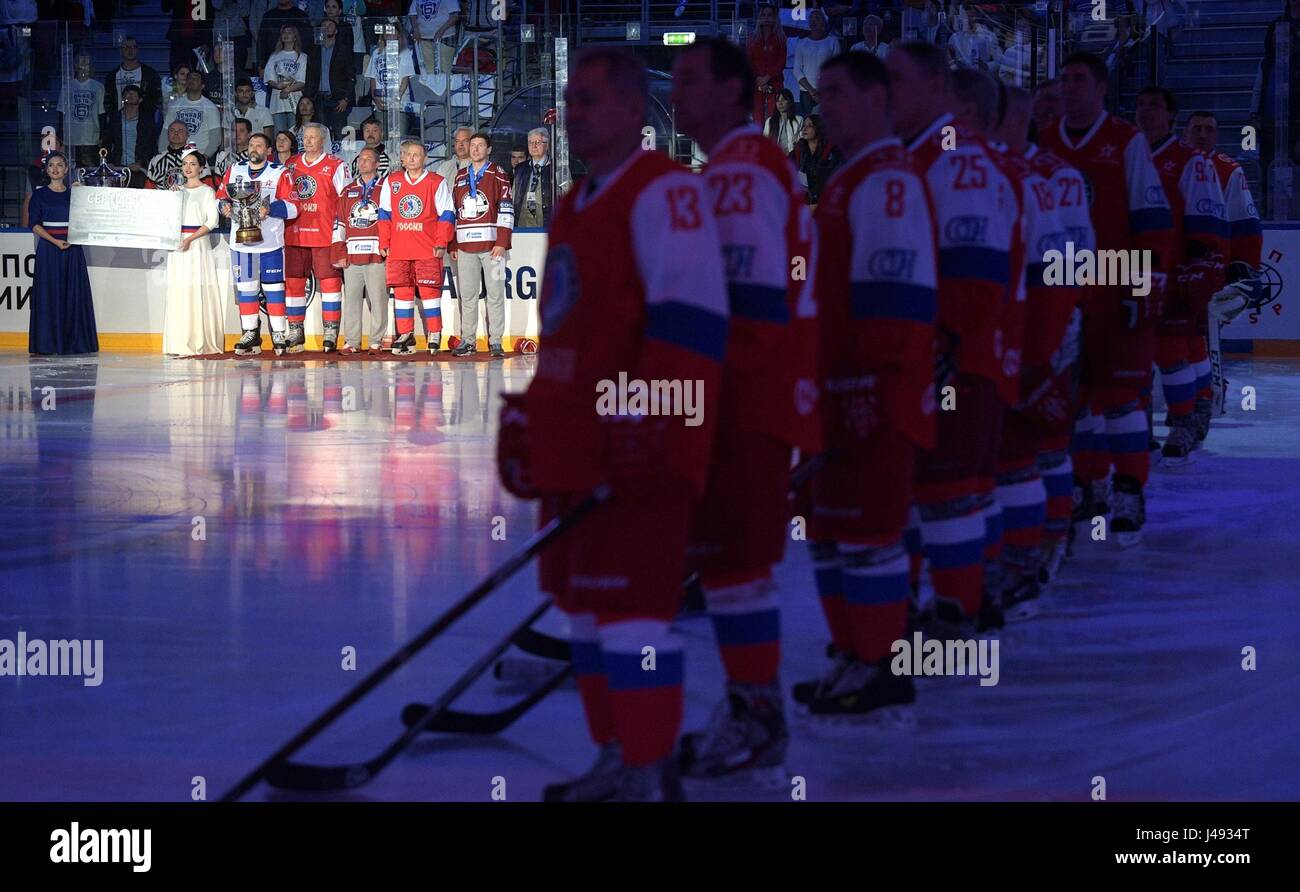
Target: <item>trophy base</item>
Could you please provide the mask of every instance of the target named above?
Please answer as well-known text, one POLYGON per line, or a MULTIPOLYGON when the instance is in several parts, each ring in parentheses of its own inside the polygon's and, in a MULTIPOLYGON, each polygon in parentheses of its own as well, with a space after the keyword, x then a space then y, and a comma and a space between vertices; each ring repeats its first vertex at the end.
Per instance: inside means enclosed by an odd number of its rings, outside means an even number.
POLYGON ((241 229, 236 230, 235 242, 242 245, 261 243, 262 240, 260 228, 254 229, 241 229))

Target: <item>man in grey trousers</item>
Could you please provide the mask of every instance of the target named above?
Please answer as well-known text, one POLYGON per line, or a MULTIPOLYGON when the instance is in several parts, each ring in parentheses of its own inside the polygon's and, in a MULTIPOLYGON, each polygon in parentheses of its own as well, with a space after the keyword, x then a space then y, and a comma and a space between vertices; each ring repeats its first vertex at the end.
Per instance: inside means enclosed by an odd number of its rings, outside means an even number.
POLYGON ((370 306, 370 327, 369 352, 381 353, 388 326, 388 307, 389 301, 384 262, 379 244, 378 221, 378 206, 382 182, 379 173, 379 156, 375 149, 368 147, 361 150, 355 161, 359 176, 340 193, 335 236, 335 266, 342 266, 344 285, 343 330, 345 345, 339 352, 346 355, 360 353, 363 306, 367 299, 370 306))
POLYGON ((463 342, 451 352, 457 357, 474 353, 476 346, 480 281, 486 289, 486 301, 489 354, 494 357, 504 357, 503 340, 505 324, 505 256, 511 245, 514 216, 511 177, 502 167, 488 160, 491 144, 488 133, 478 132, 469 141, 469 164, 457 172, 452 190, 456 216, 456 266, 460 336, 463 342))

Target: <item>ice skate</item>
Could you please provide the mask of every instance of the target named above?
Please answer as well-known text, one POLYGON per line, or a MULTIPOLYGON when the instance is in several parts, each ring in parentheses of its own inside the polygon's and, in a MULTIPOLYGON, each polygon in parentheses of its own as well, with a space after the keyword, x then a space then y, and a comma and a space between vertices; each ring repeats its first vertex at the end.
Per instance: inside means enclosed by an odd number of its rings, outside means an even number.
POLYGON ((1162 466, 1172 469, 1184 468, 1192 462, 1191 454, 1197 445, 1197 433, 1194 419, 1176 420, 1162 449, 1162 466))
POLYGON ((724 699, 714 710, 704 730, 683 735, 679 744, 678 762, 682 776, 693 778, 737 778, 769 786, 784 786, 789 781, 783 764, 789 738, 778 684, 761 686, 730 683, 724 699))
POLYGON ((1038 572, 1030 574, 1019 574, 1008 578, 1002 594, 1001 609, 1007 623, 1020 622, 1037 616, 1039 611, 1039 598, 1041 591, 1038 572))
POLYGON ((331 353, 335 351, 339 334, 339 324, 336 322, 326 322, 323 327, 324 331, 323 340, 323 352, 327 353, 331 353))
POLYGON ((620 775, 623 769, 621 745, 616 741, 605 744, 598 753, 595 763, 586 773, 571 781, 547 785, 543 792, 543 802, 554 802, 608 801, 618 792, 620 775))
POLYGON ((1196 438, 1198 445, 1207 438, 1213 414, 1212 400, 1204 398, 1198 398, 1195 402, 1192 418, 1194 419, 1196 434, 1196 438))
POLYGON ((289 353, 302 353, 305 349, 305 332, 304 323, 300 322, 288 322, 288 336, 287 349, 289 353))
POLYGON ((890 657, 875 663, 864 663, 854 659, 830 689, 809 704, 809 710, 814 723, 824 727, 874 725, 885 727, 903 727, 911 724, 910 706, 914 703, 916 695, 914 683, 910 675, 895 675, 890 668, 890 657))
POLYGON ((1126 548, 1138 544, 1141 540, 1145 517, 1145 504, 1143 488, 1136 479, 1123 475, 1116 475, 1113 496, 1115 505, 1111 525, 1111 530, 1120 546, 1126 548))
POLYGON ((277 356, 282 356, 286 353, 287 345, 286 334, 283 332, 272 331, 271 335, 274 351, 277 356))
POLYGON ((398 336, 393 342, 391 349, 392 355, 410 355, 415 353, 415 336, 413 331, 398 336))
POLYGON ((832 665, 822 678, 797 683, 793 685, 791 693, 792 700, 800 707, 805 706, 822 694, 832 688, 842 673, 847 669, 853 658, 851 654, 836 652, 832 645, 827 647, 827 655, 833 661, 832 665))
POLYGON ((651 765, 645 766, 623 766, 617 775, 617 789, 611 800, 622 802, 680 802, 685 800, 675 758, 669 757, 651 765))
POLYGON ((429 355, 435 355, 441 350, 441 337, 440 333, 426 334, 427 346, 429 355))
POLYGON ((261 349, 260 327, 259 328, 250 330, 245 330, 242 336, 234 346, 234 353, 239 356, 252 355, 256 355, 261 353, 261 349))

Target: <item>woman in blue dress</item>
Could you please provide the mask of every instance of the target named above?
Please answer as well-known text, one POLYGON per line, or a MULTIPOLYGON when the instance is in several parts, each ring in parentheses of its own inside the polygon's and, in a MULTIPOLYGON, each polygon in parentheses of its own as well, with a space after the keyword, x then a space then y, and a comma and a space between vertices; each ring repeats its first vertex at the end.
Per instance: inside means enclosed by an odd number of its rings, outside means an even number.
POLYGON ((35 264, 30 307, 29 352, 33 354, 78 354, 98 352, 98 342, 93 303, 85 257, 81 247, 67 242, 71 194, 67 179, 69 165, 64 155, 55 151, 47 157, 44 164, 50 183, 34 190, 29 207, 29 223, 36 238, 35 264))

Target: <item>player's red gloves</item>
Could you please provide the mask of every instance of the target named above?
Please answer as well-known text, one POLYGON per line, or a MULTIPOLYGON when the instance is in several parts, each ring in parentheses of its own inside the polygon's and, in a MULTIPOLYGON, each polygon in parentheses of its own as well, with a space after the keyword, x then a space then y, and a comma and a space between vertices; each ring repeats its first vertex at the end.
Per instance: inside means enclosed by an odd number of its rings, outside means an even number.
POLYGON ((1213 256, 1195 260, 1178 267, 1176 271, 1179 292, 1187 301, 1191 308, 1196 309, 1207 306, 1212 298, 1224 285, 1224 272, 1221 256, 1213 256))
POLYGON ((1162 316, 1168 276, 1163 273, 1151 272, 1148 293, 1144 295, 1130 295, 1121 301, 1121 307, 1125 314, 1125 323, 1130 330, 1138 331, 1152 327, 1160 320, 1162 316))
POLYGON ((633 496, 652 493, 663 481, 663 462, 669 446, 669 424, 683 424, 683 419, 659 415, 609 415, 602 417, 606 432, 606 467, 615 493, 633 496))
POLYGON ((537 498, 540 494, 533 486, 528 472, 527 453, 527 415, 523 394, 503 394, 504 403, 501 411, 497 450, 497 459, 499 475, 506 490, 517 497, 527 499, 537 498))

